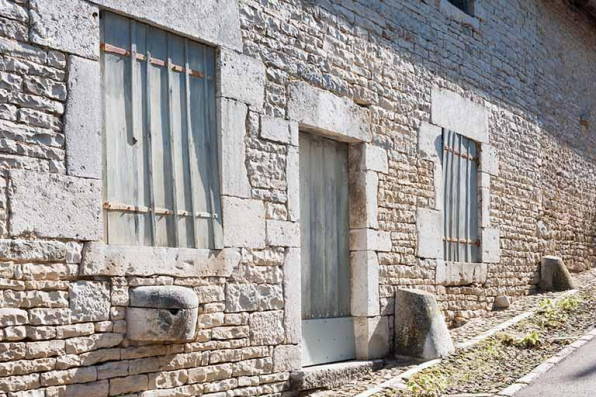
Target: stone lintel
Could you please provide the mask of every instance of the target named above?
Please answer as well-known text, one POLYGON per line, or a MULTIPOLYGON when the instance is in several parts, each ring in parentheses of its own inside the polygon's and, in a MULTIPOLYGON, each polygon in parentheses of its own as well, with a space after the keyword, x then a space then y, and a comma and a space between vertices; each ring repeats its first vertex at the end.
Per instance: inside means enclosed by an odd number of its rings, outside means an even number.
POLYGON ((81 269, 81 275, 88 276, 149 276, 161 275, 179 277, 190 277, 229 276, 234 268, 240 262, 240 255, 236 249, 226 249, 218 251, 203 249, 127 246, 106 245, 102 243, 89 243, 85 245, 81 269))
POLYGON ((321 135, 325 135, 337 140, 350 143, 370 142, 372 138, 370 123, 370 115, 368 110, 359 106, 349 99, 344 97, 339 97, 329 92, 302 82, 289 84, 288 113, 289 119, 298 122, 302 130, 314 132, 321 135))
POLYGON ((488 110, 484 105, 474 102, 455 93, 441 88, 433 88, 432 93, 431 118, 431 123, 441 127, 446 128, 482 144, 488 143, 489 139, 488 128, 488 110))
MULTIPOLYGON (((243 48, 240 27, 239 8, 236 0, 202 0, 198 2, 185 0, 168 0, 168 2, 139 0, 88 0, 91 2, 119 13, 183 35, 212 45, 242 51, 243 48)), ((51 3, 56 0, 43 0, 51 3)), ((73 0, 63 0, 68 3, 73 0)))

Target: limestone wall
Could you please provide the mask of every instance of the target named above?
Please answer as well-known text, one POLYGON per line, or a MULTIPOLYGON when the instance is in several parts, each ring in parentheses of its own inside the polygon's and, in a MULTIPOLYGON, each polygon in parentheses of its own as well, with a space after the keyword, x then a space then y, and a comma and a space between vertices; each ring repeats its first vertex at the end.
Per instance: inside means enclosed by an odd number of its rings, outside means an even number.
POLYGON ((545 254, 561 255, 573 272, 591 267, 594 260, 596 81, 595 22, 560 0, 476 0, 475 18, 463 15, 444 0, 316 0, 173 1, 149 7, 144 0, 1 0, 0 5, 0 373, 0 396, 214 396, 291 395, 290 372, 300 368, 300 264, 298 173, 298 128, 320 126, 368 153, 355 168, 365 176, 355 202, 366 206, 353 236, 354 264, 360 276, 358 314, 359 359, 390 355, 395 291, 399 288, 417 288, 435 293, 451 324, 485 314, 497 295, 519 296, 534 291, 540 257, 545 254), (225 250, 209 252, 106 247, 103 240, 99 42, 100 10, 112 10, 219 48, 218 95, 225 250), (489 222, 499 233, 500 260, 487 262, 482 280, 448 286, 437 283, 438 260, 418 258, 417 210, 436 208, 435 166, 419 152, 420 127, 431 120, 433 88, 438 86, 488 110, 488 138, 498 157, 498 174, 490 177, 489 222), (127 339, 126 308, 130 306, 130 289, 151 285, 188 287, 199 298, 195 340, 176 343, 140 343, 127 339), (288 105, 291 87, 314 87, 316 94, 351 114, 322 113, 317 121, 288 105))

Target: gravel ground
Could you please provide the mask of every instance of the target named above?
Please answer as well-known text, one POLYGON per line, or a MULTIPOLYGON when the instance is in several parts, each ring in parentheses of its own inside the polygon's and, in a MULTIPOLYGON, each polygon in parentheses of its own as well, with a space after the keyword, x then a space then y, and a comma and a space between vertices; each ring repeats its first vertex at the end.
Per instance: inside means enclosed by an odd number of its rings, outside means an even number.
MULTIPOLYGON (((480 344, 485 347, 468 349, 466 354, 459 352, 450 358, 444 368, 448 376, 442 375, 448 379, 453 375, 455 382, 451 382, 446 394, 471 393, 491 393, 502 385, 505 387, 531 370, 541 362, 555 354, 573 340, 567 339, 550 340, 539 350, 520 349, 513 346, 505 346, 501 349, 491 348, 491 344, 499 346, 494 337, 480 344), (484 363, 489 362, 500 370, 487 372, 483 365, 478 365, 478 361, 484 363), (495 356, 491 356, 487 351, 494 351, 495 356), (455 371, 460 368, 466 368, 462 371, 455 371)), ((479 335, 504 322, 520 314, 537 309, 544 299, 557 299, 563 293, 549 293, 525 296, 514 301, 509 309, 487 313, 485 317, 473 319, 461 327, 451 330, 451 335, 456 346, 479 335)), ((307 393, 313 397, 352 397, 397 376, 418 364, 415 360, 387 360, 383 368, 369 374, 358 380, 350 382, 337 389, 307 393)), ((586 311, 592 299, 596 301, 596 269, 584 273, 573 275, 574 281, 582 296, 588 291, 594 298, 587 299, 574 315, 578 322, 573 331, 562 329, 558 332, 565 337, 580 336, 594 326, 592 316, 588 316, 586 311)), ((399 392, 394 390, 376 394, 376 396, 400 396, 399 392)), ((523 332, 518 325, 501 333, 523 332)), ((442 364, 437 368, 443 368, 442 364)), ((431 369, 422 373, 428 373, 431 369)))
POLYGON ((484 393, 489 394, 498 392, 533 370, 537 366, 592 329, 596 326, 596 319, 594 315, 596 308, 596 283, 591 282, 580 285, 578 294, 555 302, 551 300, 550 304, 538 310, 536 315, 515 325, 508 329, 467 350, 461 350, 435 367, 422 371, 411 379, 411 387, 414 391, 389 390, 376 394, 377 397, 386 396, 422 396, 427 397, 456 395, 465 393, 476 394, 484 393))

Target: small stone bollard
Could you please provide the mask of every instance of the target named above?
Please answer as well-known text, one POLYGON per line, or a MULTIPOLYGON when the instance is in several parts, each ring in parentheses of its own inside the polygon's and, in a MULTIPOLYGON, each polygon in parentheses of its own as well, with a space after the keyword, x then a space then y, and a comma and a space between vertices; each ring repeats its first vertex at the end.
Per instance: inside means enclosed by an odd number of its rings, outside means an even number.
POLYGON ((497 296, 493 304, 493 310, 503 310, 509 308, 510 304, 510 300, 508 296, 497 296))
POLYGON ((455 350, 443 315, 433 295, 422 291, 412 290, 398 290, 396 294, 395 311, 395 352, 400 355, 422 358, 428 360, 446 356, 455 350))
POLYGON ((540 269, 540 275, 539 288, 543 291, 564 291, 574 289, 574 284, 569 272, 561 258, 553 256, 546 256, 542 258, 540 269))

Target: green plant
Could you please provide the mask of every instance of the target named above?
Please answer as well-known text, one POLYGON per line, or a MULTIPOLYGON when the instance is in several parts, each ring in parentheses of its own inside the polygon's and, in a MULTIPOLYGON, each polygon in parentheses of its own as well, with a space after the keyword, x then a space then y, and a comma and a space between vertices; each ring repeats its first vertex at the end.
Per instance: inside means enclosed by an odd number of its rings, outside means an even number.
MULTIPOLYGON (((567 321, 568 317, 565 311, 561 307, 556 305, 552 299, 544 299, 540 304, 540 306, 537 312, 538 316, 536 317, 536 321, 540 327, 555 328, 559 328, 567 321)), ((570 301, 566 303, 567 306, 574 305, 570 301)))
POLYGON ((569 297, 562 299, 559 303, 559 307, 568 312, 570 312, 576 310, 579 305, 580 301, 580 300, 573 297, 569 297))
POLYGON ((409 380, 407 388, 417 396, 422 397, 439 397, 447 387, 447 377, 441 373, 435 372, 428 372, 430 373, 421 372, 409 380))
POLYGON ((535 348, 539 346, 543 343, 542 335, 538 332, 536 331, 532 331, 524 336, 522 339, 517 342, 517 345, 521 347, 528 348, 535 348))

